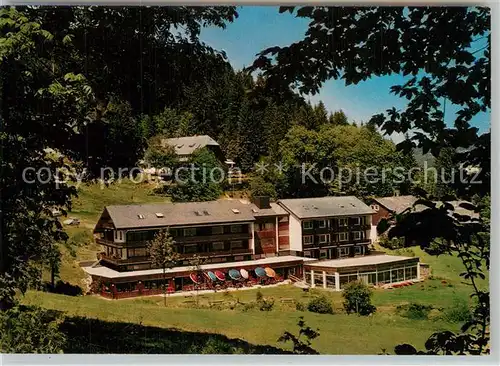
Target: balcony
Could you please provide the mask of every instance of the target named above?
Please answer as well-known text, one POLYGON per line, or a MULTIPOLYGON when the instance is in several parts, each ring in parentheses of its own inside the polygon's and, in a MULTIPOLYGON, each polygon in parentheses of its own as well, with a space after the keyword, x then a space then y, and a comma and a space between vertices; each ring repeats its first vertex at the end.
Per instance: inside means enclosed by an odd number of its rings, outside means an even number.
POLYGON ((266 229, 264 230, 256 231, 258 238, 262 239, 271 238, 275 238, 276 236, 276 231, 273 229, 266 229))
POLYGON ((174 240, 176 243, 183 244, 195 243, 212 242, 226 241, 243 240, 247 240, 252 238, 252 233, 226 233, 228 234, 210 235, 201 236, 179 237, 175 237, 174 240))
MULTIPOLYGON (((209 257, 209 258, 230 256, 241 255, 252 255, 253 253, 250 248, 241 248, 239 249, 233 249, 228 251, 206 252, 202 252, 188 253, 180 254, 180 260, 188 259, 194 256, 195 254, 200 257, 209 257)), ((134 264, 147 263, 151 262, 151 258, 149 256, 131 257, 125 259, 115 256, 109 256, 104 254, 100 254, 100 259, 112 263, 116 265, 127 265, 134 264)))
POLYGON ((211 257, 209 258, 226 256, 241 255, 245 255, 249 254, 249 255, 253 254, 252 250, 249 248, 241 248, 239 249, 234 249, 227 251, 207 252, 185 253, 180 255, 182 260, 183 259, 189 258, 191 257, 195 255, 195 254, 200 257, 211 257))
MULTIPOLYGON (((207 242, 228 241, 243 240, 247 240, 252 238, 252 233, 226 233, 228 234, 212 235, 201 236, 183 237, 175 237, 174 241, 179 244, 202 243, 207 242)), ((120 248, 124 248, 145 247, 148 241, 128 241, 124 243, 115 243, 114 241, 105 239, 97 238, 96 243, 98 244, 120 248)))
POLYGON ((116 243, 112 240, 104 239, 100 238, 96 238, 96 243, 101 245, 110 246, 118 248, 122 248, 124 245, 124 243, 116 243))
POLYGON ((338 246, 349 245, 367 245, 371 244, 371 239, 364 238, 362 239, 357 240, 337 241, 338 242, 332 241, 324 243, 314 242, 315 243, 305 244, 303 242, 303 249, 310 249, 326 247, 338 246))

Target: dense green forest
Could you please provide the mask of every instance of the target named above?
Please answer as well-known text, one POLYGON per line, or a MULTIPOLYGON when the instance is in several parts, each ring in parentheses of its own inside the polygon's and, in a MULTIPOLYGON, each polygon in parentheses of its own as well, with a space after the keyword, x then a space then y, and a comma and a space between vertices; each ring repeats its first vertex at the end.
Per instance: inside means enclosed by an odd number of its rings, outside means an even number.
MULTIPOLYGON (((401 227, 394 235, 404 236, 412 230, 421 233, 422 247, 427 247, 436 238, 443 238, 440 253, 458 251, 466 269, 464 278, 473 281, 489 269, 489 221, 473 221, 451 215, 449 204, 436 205, 430 200, 462 198, 489 206, 491 141, 489 133, 480 134, 469 122, 474 115, 490 110, 490 21, 489 8, 349 8, 308 7, 280 9, 311 20, 304 39, 289 46, 263 50, 249 70, 233 70, 225 54, 200 41, 200 29, 205 26, 224 27, 238 18, 237 7, 40 7, 28 6, 0 8, 0 237, 0 308, 4 329, 16 329, 1 340, 15 346, 27 328, 31 335, 27 348, 35 352, 57 352, 64 338, 46 313, 19 307, 17 295, 39 284, 41 267, 57 268, 61 262, 56 243, 69 239, 59 220, 50 215, 54 206, 70 210, 77 191, 71 181, 65 182, 63 171, 71 171, 70 178, 97 179, 106 166, 106 173, 136 166, 145 154, 151 156, 158 137, 208 134, 219 142, 226 156, 252 177, 251 194, 270 194, 276 198, 352 194, 365 198, 398 192, 418 194, 429 208, 424 216, 401 218, 401 227), (364 123, 350 120, 341 110, 330 114, 322 103, 310 105, 303 93, 317 92, 325 80, 343 78, 347 86, 373 77, 396 74, 413 75, 407 84, 391 87, 394 94, 409 101, 404 111, 390 110, 364 123), (360 169, 369 167, 410 169, 423 162, 411 152, 416 148, 433 155, 435 165, 452 174, 451 167, 480 167, 481 184, 459 181, 455 184, 422 185, 392 180, 387 184, 365 180, 345 182, 302 182, 299 164, 305 164, 314 174, 326 167, 360 169), (460 107, 452 126, 445 125, 441 99, 460 107), (271 169, 260 175, 254 170, 255 164, 284 164, 284 170, 271 169), (398 146, 383 136, 396 132, 407 136, 398 146), (479 38, 487 42, 479 51, 472 47, 479 38)), ((489 293, 474 286, 475 305, 473 318, 459 333, 445 332, 434 336, 432 352, 480 354, 486 352, 489 339, 489 293)), ((181 201, 210 199, 223 193, 221 185, 189 186, 172 193, 181 201)), ((201 151, 194 158, 200 163, 214 164, 213 156, 201 151)), ((417 353, 414 347, 405 347, 400 352, 417 353)))

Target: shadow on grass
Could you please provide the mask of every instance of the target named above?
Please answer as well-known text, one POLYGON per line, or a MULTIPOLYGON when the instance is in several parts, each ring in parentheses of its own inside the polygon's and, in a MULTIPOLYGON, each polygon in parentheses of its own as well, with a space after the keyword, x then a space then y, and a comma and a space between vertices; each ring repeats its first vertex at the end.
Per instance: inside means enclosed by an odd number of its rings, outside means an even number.
POLYGON ((56 286, 52 286, 51 283, 47 282, 43 284, 43 290, 48 292, 70 296, 79 296, 83 295, 83 291, 81 287, 65 282, 58 280, 55 285, 56 286))
POLYGON ((106 354, 110 353, 133 354, 258 354, 287 354, 292 353, 273 346, 255 345, 239 339, 231 339, 223 335, 206 333, 182 331, 175 329, 162 328, 130 323, 110 322, 81 317, 66 317, 60 328, 67 335, 67 340, 64 353, 95 353, 106 354))

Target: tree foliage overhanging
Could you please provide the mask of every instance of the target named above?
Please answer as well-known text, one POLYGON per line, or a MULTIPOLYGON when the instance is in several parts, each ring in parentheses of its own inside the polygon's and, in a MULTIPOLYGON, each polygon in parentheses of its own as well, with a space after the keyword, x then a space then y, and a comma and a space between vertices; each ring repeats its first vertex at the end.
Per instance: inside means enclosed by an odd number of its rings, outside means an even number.
POLYGON ((489 111, 491 104, 490 8, 470 7, 306 7, 281 7, 280 12, 288 11, 301 18, 311 19, 304 39, 284 47, 272 47, 262 51, 251 67, 252 70, 261 70, 267 79, 269 87, 278 90, 294 85, 302 92, 315 94, 327 79, 343 79, 346 85, 355 84, 376 76, 401 75, 406 77, 405 84, 391 87, 392 93, 407 100, 407 106, 402 110, 390 109, 386 113, 373 116, 372 121, 388 134, 414 132, 397 147, 408 151, 417 144, 437 156, 442 147, 465 148, 460 157, 463 164, 481 167, 483 185, 468 187, 484 194, 490 191, 490 133, 478 134, 478 129, 470 125, 471 119, 479 113, 489 111), (445 123, 445 102, 457 107, 452 128, 445 123))

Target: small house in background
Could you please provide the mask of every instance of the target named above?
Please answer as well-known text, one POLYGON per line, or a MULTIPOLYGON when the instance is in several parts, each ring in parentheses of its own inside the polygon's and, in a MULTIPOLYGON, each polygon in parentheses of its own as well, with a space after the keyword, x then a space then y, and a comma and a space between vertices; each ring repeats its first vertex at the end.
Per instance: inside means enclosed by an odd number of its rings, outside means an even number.
POLYGON ((207 135, 196 135, 192 136, 182 137, 163 139, 161 141, 162 147, 171 146, 174 148, 175 152, 179 157, 179 162, 186 162, 194 152, 196 150, 202 148, 207 148, 214 153, 220 162, 227 165, 225 157, 223 152, 219 144, 214 139, 207 135))
POLYGON ((372 220, 372 225, 376 227, 382 219, 389 219, 390 216, 394 214, 400 214, 405 210, 413 206, 413 205, 417 200, 416 196, 408 195, 401 196, 383 197, 373 198, 370 204, 371 207, 374 212, 372 220))
MULTIPOLYGON (((373 242, 378 238, 377 227, 380 222, 384 219, 388 219, 395 214, 400 214, 415 204, 417 200, 417 197, 410 195, 405 196, 397 196, 373 198, 369 204, 374 212, 372 219, 372 227, 371 238, 373 242)), ((461 204, 473 205, 470 202, 462 200, 457 200, 455 201, 446 201, 453 206, 454 210, 448 214, 452 215, 454 213, 465 216, 468 216, 473 219, 479 219, 479 214, 466 208, 461 206, 461 204)), ((427 208, 423 205, 418 205, 414 208, 419 212, 427 208)))
POLYGON ((370 203, 371 208, 373 211, 371 233, 370 237, 372 241, 377 240, 378 236, 377 227, 383 219, 389 219, 392 215, 401 213, 412 206, 417 200, 416 196, 408 195, 401 196, 397 196, 383 197, 373 198, 370 203))

